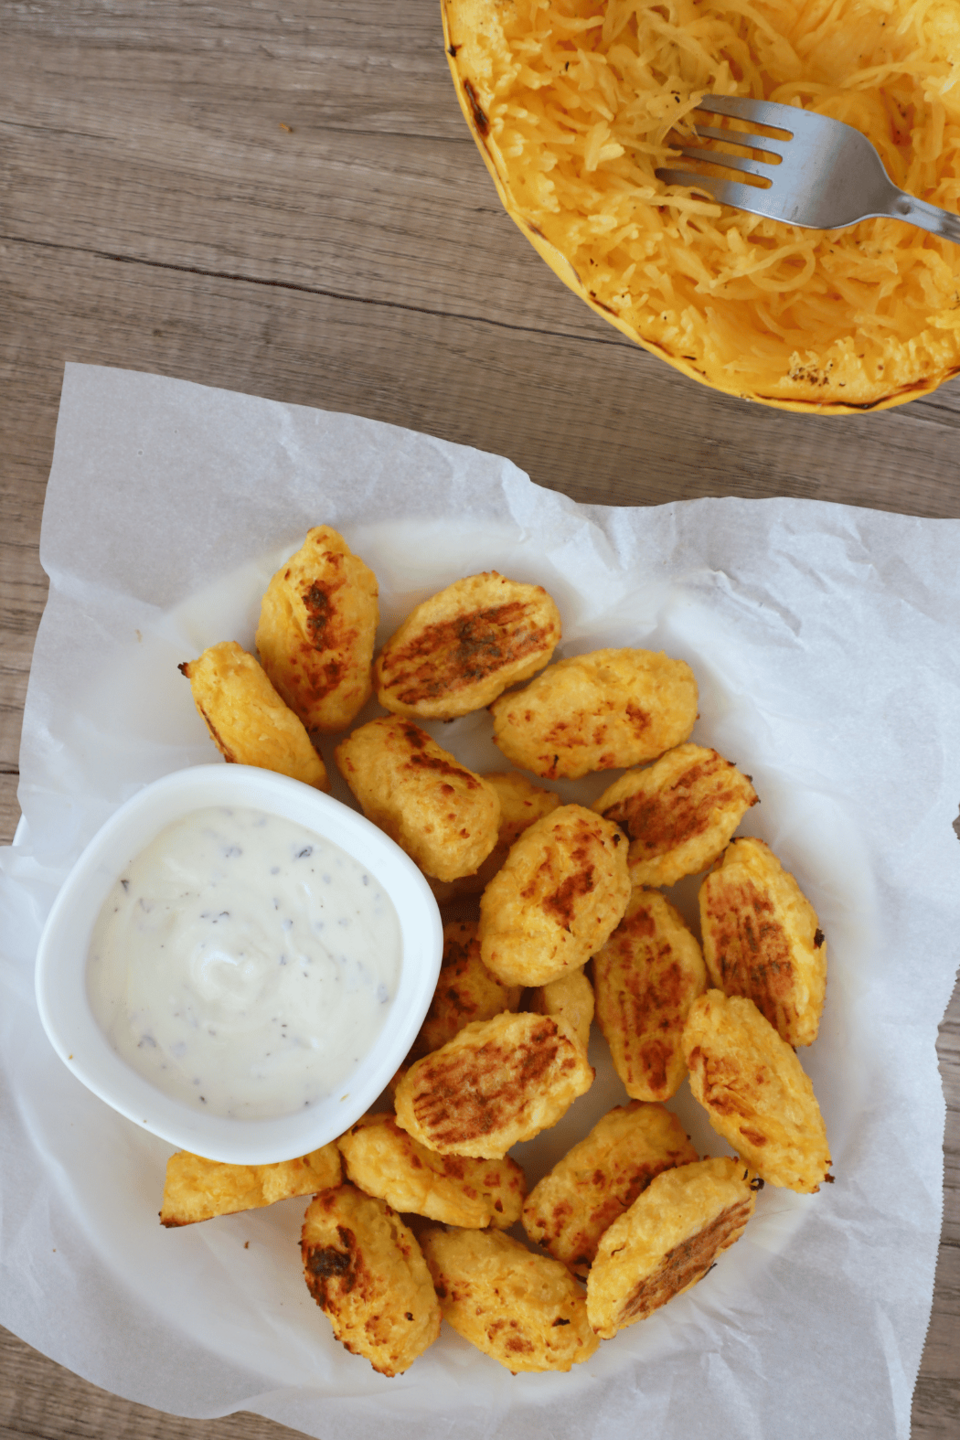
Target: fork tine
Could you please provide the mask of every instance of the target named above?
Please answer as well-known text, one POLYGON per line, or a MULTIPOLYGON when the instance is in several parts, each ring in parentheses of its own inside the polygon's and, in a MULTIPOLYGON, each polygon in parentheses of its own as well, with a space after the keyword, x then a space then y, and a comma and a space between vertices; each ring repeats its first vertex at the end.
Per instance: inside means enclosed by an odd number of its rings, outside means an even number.
MULTIPOLYGON (((795 133, 794 127, 786 122, 794 119, 793 114, 785 115, 785 111, 795 112, 798 117, 811 113, 778 103, 756 100, 741 96, 724 96, 705 94, 698 103, 698 108, 708 112, 728 115, 749 122, 787 131, 791 135, 795 133)), ((803 124, 802 120, 797 120, 797 124, 803 124)))
POLYGON ((873 217, 892 217, 918 226, 960 245, 960 217, 905 192, 892 183, 878 151, 868 137, 854 127, 817 112, 746 97, 702 94, 695 108, 708 114, 728 115, 744 123, 747 128, 728 131, 694 125, 695 137, 780 158, 776 169, 757 169, 764 161, 745 160, 736 155, 679 146, 679 156, 694 163, 704 163, 769 180, 766 189, 704 175, 693 169, 657 168, 657 177, 668 184, 697 189, 719 201, 747 212, 808 229, 834 231, 873 217), (752 124, 782 132, 787 140, 781 145, 750 128, 752 124))
POLYGON ((784 149, 791 141, 780 141, 746 131, 735 131, 730 129, 696 125, 695 132, 699 138, 740 145, 741 147, 756 150, 762 150, 782 160, 784 155, 784 149))
POLYGON ((753 214, 770 218, 778 218, 777 207, 772 207, 766 198, 772 193, 768 190, 710 175, 702 175, 697 171, 672 168, 657 168, 656 177, 668 185, 677 185, 699 190, 719 202, 753 214))
POLYGON ((770 178, 765 172, 770 170, 769 163, 765 164, 752 158, 728 154, 713 150, 696 148, 683 145, 680 150, 683 159, 709 163, 728 169, 757 176, 759 178, 770 178))
POLYGON ((657 178, 668 185, 688 186, 695 189, 702 188, 715 198, 720 198, 716 193, 715 187, 728 183, 715 176, 703 176, 698 172, 686 169, 658 167, 655 172, 657 178))

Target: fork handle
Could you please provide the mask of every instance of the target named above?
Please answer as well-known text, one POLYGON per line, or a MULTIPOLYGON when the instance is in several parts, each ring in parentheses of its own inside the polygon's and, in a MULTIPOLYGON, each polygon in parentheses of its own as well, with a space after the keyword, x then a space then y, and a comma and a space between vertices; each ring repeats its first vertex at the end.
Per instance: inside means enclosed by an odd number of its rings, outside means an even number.
POLYGON ((960 217, 896 188, 886 213, 892 217, 918 226, 942 238, 960 244, 960 217))

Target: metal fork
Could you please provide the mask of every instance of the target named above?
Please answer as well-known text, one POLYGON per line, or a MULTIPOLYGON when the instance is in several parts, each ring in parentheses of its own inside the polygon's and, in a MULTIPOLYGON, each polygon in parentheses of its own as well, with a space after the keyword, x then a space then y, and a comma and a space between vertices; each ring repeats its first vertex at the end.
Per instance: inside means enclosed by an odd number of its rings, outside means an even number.
POLYGON ((748 212, 806 228, 837 229, 871 217, 890 217, 910 223, 956 243, 960 243, 960 217, 898 189, 889 179, 876 148, 862 133, 843 122, 792 106, 742 97, 704 95, 698 109, 787 132, 787 138, 774 138, 753 131, 695 125, 697 139, 730 143, 761 154, 742 156, 681 144, 684 161, 704 162, 768 180, 767 188, 682 168, 661 168, 655 173, 668 184, 694 185, 721 202, 748 212))

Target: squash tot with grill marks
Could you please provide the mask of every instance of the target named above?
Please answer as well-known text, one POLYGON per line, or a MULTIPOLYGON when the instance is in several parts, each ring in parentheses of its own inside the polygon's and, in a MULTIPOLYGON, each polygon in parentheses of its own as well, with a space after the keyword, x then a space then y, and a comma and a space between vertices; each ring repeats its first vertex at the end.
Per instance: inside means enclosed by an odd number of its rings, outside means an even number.
POLYGON ((694 1000, 706 990, 707 976, 699 945, 678 911, 658 891, 635 887, 623 920, 593 962, 597 1022, 609 1045, 614 1066, 630 1097, 650 1101, 664 1101, 676 1093, 687 1074, 683 1048, 684 1025, 694 1000))
POLYGON ((256 644, 264 670, 285 702, 300 717, 311 737, 339 731, 350 725, 372 693, 372 660, 379 614, 377 579, 370 568, 350 550, 343 537, 327 525, 310 529, 302 546, 273 576, 262 601, 256 644))
POLYGON ((621 1329, 638 1322, 704 1278, 719 1254, 739 1239, 755 1207, 756 1177, 738 1159, 712 1158, 666 1170, 657 1175, 624 1215, 615 1221, 603 1235, 587 1281, 587 1306, 591 1325, 602 1338, 610 1339, 621 1329))
POLYGON ((581 966, 603 945, 623 915, 630 891, 625 838, 619 828, 580 805, 563 805, 527 829, 511 849, 504 864, 485 889, 480 901, 480 929, 481 957, 488 968, 503 981, 528 986, 544 985, 581 966))
POLYGON ((678 1118, 663 1106, 632 1101, 607 1113, 534 1187, 523 1206, 522 1223, 528 1236, 579 1275, 586 1275, 595 1258, 601 1237, 662 1170, 699 1160, 678 1118))
POLYGON ((546 665, 561 637, 560 614, 544 587, 515 582, 494 571, 463 578, 417 606, 381 650, 374 669, 378 702, 391 712, 416 718, 449 720, 486 707, 511 685, 529 678, 546 665))
POLYGON ((507 1157, 497 1160, 438 1154, 421 1144, 400 1127, 391 1113, 366 1114, 337 1142, 350 1181, 367 1194, 378 1197, 402 1214, 417 1214, 439 1222, 467 1228, 508 1228, 519 1220, 526 1191, 525 1175, 517 1162, 507 1157))
POLYGON ((810 1080, 795 1053, 748 998, 727 996, 710 989, 693 1004, 684 1030, 683 1045, 693 1095, 705 1108, 710 1124, 766 1182, 802 1193, 815 1193, 824 1181, 830 1182, 830 1156, 824 1123, 810 1080))
POLYGON ((515 1145, 552 1126, 593 1083, 594 1073, 572 1028, 562 1019, 537 1015, 504 1013, 484 1022, 471 1023, 444 1047, 416 1062, 400 1081, 395 1092, 396 1121, 416 1140, 438 1153, 500 1159, 515 1145))
POLYGON ((762 840, 745 837, 730 844, 720 864, 706 876, 700 888, 699 899, 704 958, 713 984, 727 995, 742 995, 752 1000, 786 1042, 793 1047, 810 1045, 816 1038, 825 998, 828 948, 814 909, 795 880, 762 840))
POLYGON ((426 875, 446 882, 475 871, 497 843, 501 805, 494 788, 454 758, 414 722, 401 716, 373 720, 353 731, 335 750, 337 765, 367 817, 401 846, 426 875))
POLYGON ((492 704, 495 742, 512 764, 545 778, 579 778, 591 772, 644 764, 687 739, 697 718, 698 690, 692 670, 684 661, 641 649, 624 648, 599 650, 553 663, 522 690, 504 695, 492 704))
POLYGON ((633 883, 658 887, 671 885, 683 877, 704 871, 719 858, 748 808, 757 803, 758 798, 750 780, 714 750, 688 743, 670 750, 649 768, 629 771, 604 792, 591 807, 622 827, 630 839, 628 858, 633 883))

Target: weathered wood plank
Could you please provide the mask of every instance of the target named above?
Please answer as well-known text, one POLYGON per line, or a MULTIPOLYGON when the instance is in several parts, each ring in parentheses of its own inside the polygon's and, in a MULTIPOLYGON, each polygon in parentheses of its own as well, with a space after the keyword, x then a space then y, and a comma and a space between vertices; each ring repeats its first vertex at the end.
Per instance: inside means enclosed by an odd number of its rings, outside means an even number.
POLYGON ((957 1346, 960 1339, 960 1244, 941 1244, 937 1273, 935 1305, 914 1397, 912 1417, 912 1440, 946 1440, 960 1432, 960 1379, 957 1374, 957 1346))
MULTIPOLYGON (((130 366, 335 410, 351 410, 509 456, 539 483, 587 502, 640 505, 721 493, 754 497, 778 493, 933 515, 960 513, 955 429, 909 407, 883 414, 826 421, 754 407, 695 385, 605 327, 594 337, 543 332, 380 302, 355 303, 341 297, 139 264, 23 241, 6 245, 10 322, 25 332, 15 366, 0 369, 15 396, 35 383, 52 407, 63 359, 130 366)), ((56 408, 43 417, 47 434, 56 408)))
POLYGON ((242 1413, 205 1421, 174 1416, 115 1397, 46 1359, 0 1326, 0 1434, 7 1440, 104 1440, 104 1436, 122 1440, 288 1440, 300 1433, 258 1416, 242 1413))
MULTIPOLYGON (((24 18, 10 37, 9 77, 0 111, 11 197, 5 233, 98 256, 132 258, 216 277, 247 278, 334 297, 353 298, 597 341, 635 352, 551 275, 503 212, 455 103, 430 3, 416 0, 397 49, 384 63, 385 38, 336 5, 313 4, 287 27, 265 14, 260 23, 218 28, 209 14, 190 56, 175 47, 195 7, 153 7, 149 30, 122 20, 90 30, 89 6, 65 16, 61 6, 38 6, 41 19, 24 18), (275 118, 281 112, 293 114, 297 124, 275 118)), ((941 429, 960 424, 960 381, 933 399, 914 402, 910 425, 926 420, 941 429)), ((764 412, 784 436, 805 435, 807 446, 822 447, 824 432, 836 422, 764 412)), ((840 422, 850 437, 883 439, 908 425, 901 412, 840 422)), ((702 389, 672 375, 687 408, 703 408, 702 389)), ((904 509, 914 509, 908 469, 904 509)), ((898 461, 917 447, 909 442, 896 448, 898 461)))

